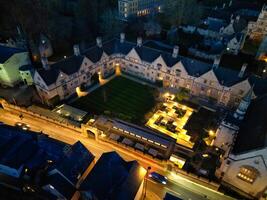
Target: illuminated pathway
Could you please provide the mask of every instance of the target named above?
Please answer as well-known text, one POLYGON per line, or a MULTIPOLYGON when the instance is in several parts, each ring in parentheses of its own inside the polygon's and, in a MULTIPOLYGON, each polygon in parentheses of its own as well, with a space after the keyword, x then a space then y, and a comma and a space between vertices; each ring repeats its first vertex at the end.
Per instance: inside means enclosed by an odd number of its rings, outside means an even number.
POLYGON ((172 193, 186 200, 199 200, 206 199, 223 200, 232 199, 222 194, 201 185, 196 184, 184 177, 179 175, 174 175, 170 174, 162 167, 153 161, 143 157, 140 157, 140 154, 134 154, 122 149, 107 143, 98 142, 92 139, 89 139, 74 131, 33 117, 24 116, 23 120, 20 120, 19 116, 6 111, 0 108, 0 121, 13 126, 17 122, 21 122, 29 124, 31 128, 31 130, 40 132, 41 131, 46 134, 55 139, 60 140, 67 143, 72 144, 79 140, 95 155, 97 160, 103 152, 116 151, 126 160, 138 160, 140 164, 146 168, 148 166, 152 166, 152 171, 156 170, 165 175, 169 177, 169 181, 167 185, 162 185, 148 179, 148 195, 153 194, 161 199, 163 198, 166 192, 172 193), (204 197, 206 194, 208 198, 204 197))

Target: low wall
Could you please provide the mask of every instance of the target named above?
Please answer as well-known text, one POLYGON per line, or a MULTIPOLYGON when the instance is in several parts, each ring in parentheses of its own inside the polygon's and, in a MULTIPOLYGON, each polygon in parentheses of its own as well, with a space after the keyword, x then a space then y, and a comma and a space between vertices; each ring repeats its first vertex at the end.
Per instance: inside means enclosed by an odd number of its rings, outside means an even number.
POLYGON ((29 117, 37 118, 41 120, 48 121, 48 122, 56 124, 56 125, 64 127, 75 131, 81 133, 81 128, 65 122, 61 122, 54 119, 49 118, 49 117, 44 115, 44 114, 31 111, 24 107, 20 107, 15 105, 10 104, 4 100, 2 99, 0 102, 5 110, 12 112, 10 113, 15 113, 19 115, 25 115, 29 117))

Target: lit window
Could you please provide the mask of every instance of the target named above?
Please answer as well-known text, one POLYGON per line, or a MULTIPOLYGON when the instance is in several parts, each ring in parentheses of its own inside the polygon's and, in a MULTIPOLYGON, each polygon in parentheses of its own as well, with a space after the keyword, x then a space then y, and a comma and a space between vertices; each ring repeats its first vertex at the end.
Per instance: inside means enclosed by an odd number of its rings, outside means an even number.
POLYGON ((237 177, 249 183, 253 183, 259 175, 259 173, 257 169, 253 167, 249 166, 242 166, 240 169, 239 174, 238 172, 237 177))
POLYGON ((137 135, 136 136, 137 138, 141 138, 141 136, 137 135))
POLYGON ((142 137, 143 140, 147 140, 147 138, 142 137))
POLYGON ((160 146, 160 143, 155 142, 155 144, 160 146))
POLYGON ((147 140, 152 143, 154 142, 151 140, 147 140))

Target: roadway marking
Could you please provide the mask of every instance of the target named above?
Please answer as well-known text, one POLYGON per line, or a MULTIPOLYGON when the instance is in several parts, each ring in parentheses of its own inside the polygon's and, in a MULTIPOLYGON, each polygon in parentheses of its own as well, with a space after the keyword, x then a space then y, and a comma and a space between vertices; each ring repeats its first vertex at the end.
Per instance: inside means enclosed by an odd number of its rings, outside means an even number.
POLYGON ((166 189, 167 190, 179 196, 181 196, 181 193, 175 191, 169 188, 165 187, 166 189))

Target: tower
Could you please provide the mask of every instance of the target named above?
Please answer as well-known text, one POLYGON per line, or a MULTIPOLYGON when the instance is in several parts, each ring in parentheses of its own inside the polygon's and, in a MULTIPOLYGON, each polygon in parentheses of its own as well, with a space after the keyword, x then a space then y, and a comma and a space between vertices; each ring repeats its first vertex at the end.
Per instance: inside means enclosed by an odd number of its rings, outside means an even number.
POLYGON ((250 88, 250 89, 242 99, 237 109, 234 114, 234 117, 239 120, 243 120, 247 110, 250 104, 252 97, 254 85, 250 88))

